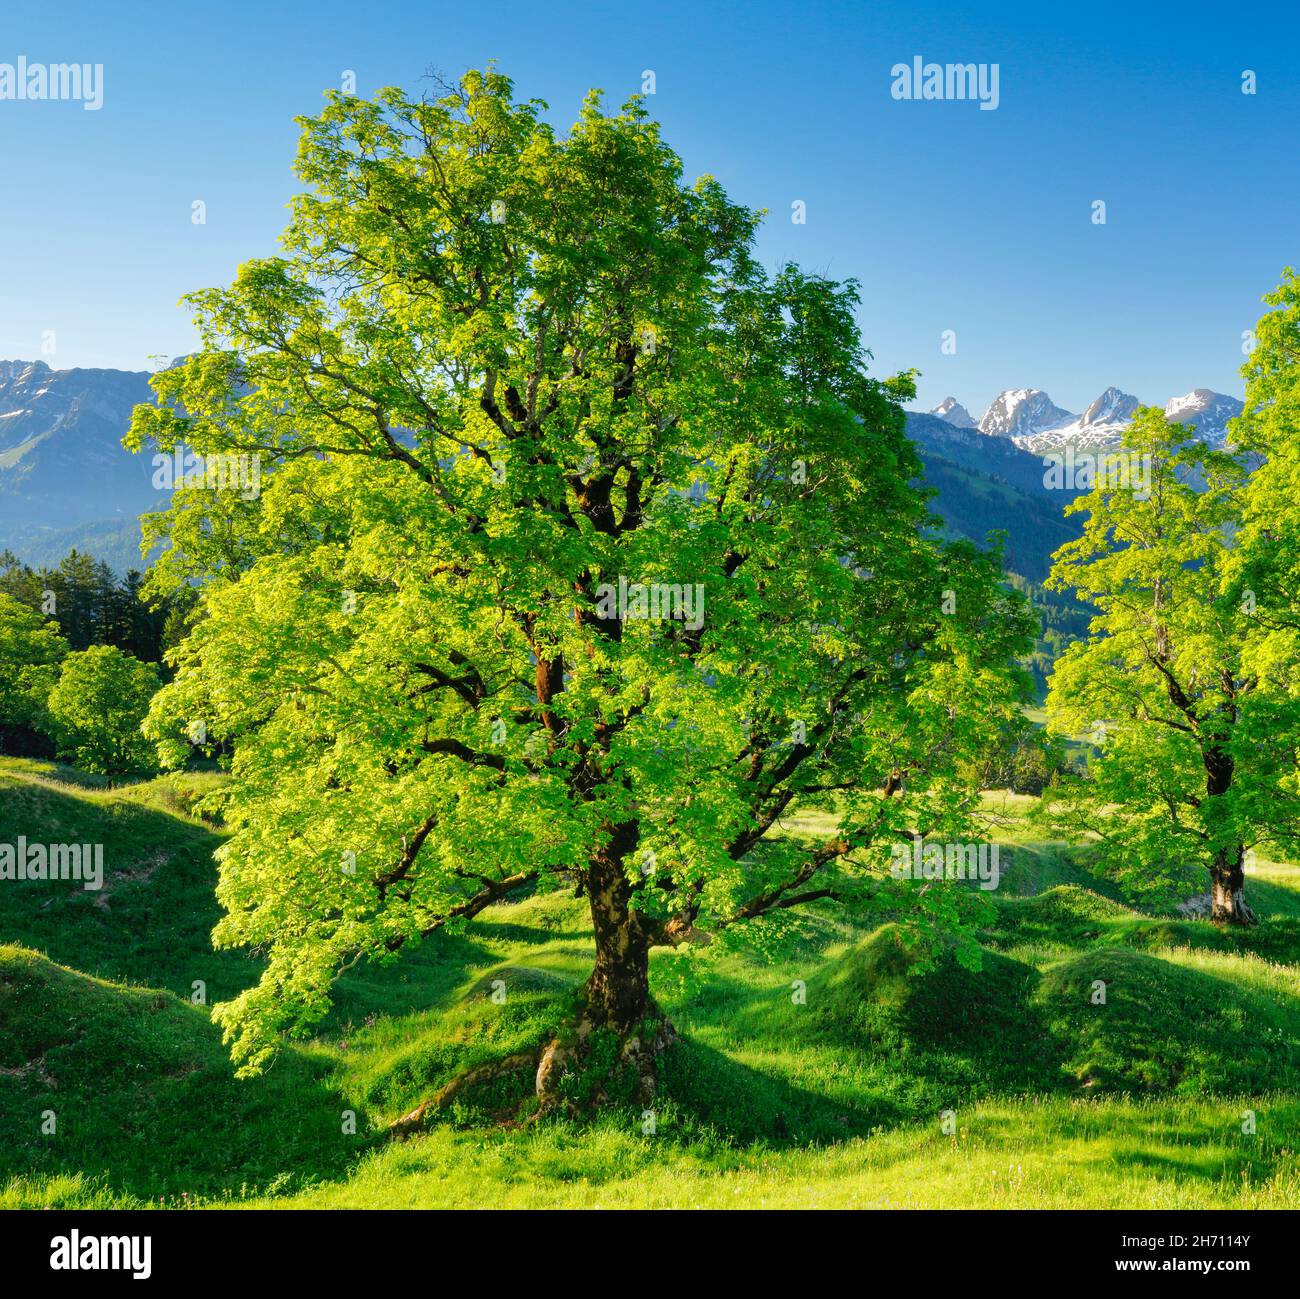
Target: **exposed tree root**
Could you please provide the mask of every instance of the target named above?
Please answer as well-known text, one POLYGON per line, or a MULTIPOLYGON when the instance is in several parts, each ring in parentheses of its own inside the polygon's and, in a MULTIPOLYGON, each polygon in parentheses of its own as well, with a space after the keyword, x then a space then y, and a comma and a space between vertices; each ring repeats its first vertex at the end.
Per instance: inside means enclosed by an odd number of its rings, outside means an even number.
POLYGON ((529 1122, 560 1113, 574 1116, 618 1102, 646 1105, 653 1100, 658 1086, 657 1060, 678 1039, 674 1028, 665 1017, 650 1019, 623 1034, 599 1028, 584 1014, 572 1028, 535 1047, 472 1067, 457 1075, 439 1091, 390 1125, 386 1132, 392 1139, 404 1139, 424 1129, 430 1120, 472 1088, 527 1069, 535 1069, 535 1089, 538 1105, 529 1122))
POLYGON ((446 1110, 457 1097, 469 1088, 536 1066, 542 1048, 537 1047, 473 1067, 456 1076, 434 1096, 427 1099, 388 1127, 388 1136, 397 1139, 402 1139, 422 1129, 431 1113, 446 1110))
POLYGON ((619 1100, 644 1105, 653 1101, 658 1085, 657 1061, 678 1038, 671 1022, 659 1015, 622 1034, 600 1029, 587 1015, 579 1020, 571 1036, 558 1036, 542 1050, 536 1077, 536 1092, 539 1104, 534 1120, 559 1111, 575 1115, 619 1100), (578 1085, 567 1088, 565 1079, 574 1079, 578 1085))

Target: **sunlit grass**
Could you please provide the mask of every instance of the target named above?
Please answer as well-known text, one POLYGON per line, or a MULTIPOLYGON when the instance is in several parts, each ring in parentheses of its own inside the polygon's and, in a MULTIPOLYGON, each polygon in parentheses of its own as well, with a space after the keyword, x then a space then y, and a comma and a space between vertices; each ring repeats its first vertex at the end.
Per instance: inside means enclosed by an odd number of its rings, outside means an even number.
MULTIPOLYGON (((582 1127, 564 1121, 503 1128, 501 1114, 527 1115, 528 1078, 519 1076, 425 1134, 397 1146, 381 1139, 384 1126, 468 1064, 524 1047, 552 1030, 568 992, 589 973, 593 949, 583 900, 553 892, 491 909, 463 933, 442 934, 389 967, 358 967, 339 984, 336 1007, 313 1040, 289 1046, 264 1080, 235 1081, 206 1008, 189 1004, 193 979, 205 979, 212 1002, 256 978, 256 955, 211 951, 213 853, 223 831, 195 814, 195 801, 222 781, 214 772, 159 778, 110 791, 54 764, 0 760, 0 842, 36 822, 51 836, 109 845, 107 908, 79 891, 27 884, 0 890, 0 940, 45 953, 65 969, 10 951, 0 967, 0 1208, 242 1204, 325 1207, 1300 1207, 1300 1104, 1290 1092, 1290 1040, 1300 1037, 1300 868, 1259 858, 1250 863, 1250 898, 1266 921, 1254 937, 1137 909, 1087 871, 1087 851, 1048 841, 1026 819, 1035 799, 995 791, 983 799, 1004 869, 980 972, 949 965, 928 974, 895 961, 890 933, 829 907, 802 915, 783 947, 713 948, 691 963, 660 951, 651 962, 655 993, 682 1034, 652 1114, 618 1110, 582 1127), (1074 999, 1096 967, 1113 983, 1113 1029, 1074 999), (38 1116, 53 1103, 64 1119, 57 1138, 41 1134, 38 1116), (1127 1068, 1148 1096, 1106 1090, 1127 1068), (955 1137, 940 1130, 943 1112, 956 1114, 955 1137), (487 995, 497 980, 507 991, 504 1005, 487 995)), ((813 839, 834 830, 835 816, 792 812, 781 832, 813 839)))

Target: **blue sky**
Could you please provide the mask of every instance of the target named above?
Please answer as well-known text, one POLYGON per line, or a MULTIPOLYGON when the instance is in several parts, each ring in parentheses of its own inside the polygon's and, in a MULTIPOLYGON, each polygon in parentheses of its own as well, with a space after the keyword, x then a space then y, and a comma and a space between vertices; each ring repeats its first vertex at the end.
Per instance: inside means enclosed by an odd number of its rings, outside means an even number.
POLYGON ((740 202, 770 209, 761 255, 863 282, 862 330, 878 373, 917 366, 923 408, 952 393, 978 415, 1001 388, 1035 386, 1076 412, 1110 383, 1155 403, 1199 385, 1240 395, 1241 340, 1283 265, 1300 261, 1300 80, 1295 73, 1300 6, 925 4, 774 0, 538 3, 263 3, 106 5, 9 6, 0 27, 0 61, 103 63, 104 106, 0 101, 0 144, 7 181, 0 209, 0 358, 34 358, 54 330, 53 365, 146 368, 148 356, 183 354, 195 339, 177 300, 184 291, 229 280, 239 261, 273 251, 293 188, 294 115, 317 111, 323 90, 352 68, 361 94, 387 83, 416 87, 430 66, 452 73, 494 58, 524 96, 546 99, 558 124, 570 121, 589 85, 620 101, 656 72, 652 109, 692 175, 711 171, 740 202), (999 64, 1000 106, 892 99, 890 67, 918 54, 928 61, 999 64), (1244 69, 1257 73, 1257 94, 1240 93, 1244 69), (790 222, 793 200, 807 203, 806 225, 790 222), (956 331, 956 355, 941 354, 943 331, 956 331), (193 200, 206 203, 207 224, 191 224, 193 200), (1105 226, 1091 221, 1095 199, 1107 203, 1105 226))

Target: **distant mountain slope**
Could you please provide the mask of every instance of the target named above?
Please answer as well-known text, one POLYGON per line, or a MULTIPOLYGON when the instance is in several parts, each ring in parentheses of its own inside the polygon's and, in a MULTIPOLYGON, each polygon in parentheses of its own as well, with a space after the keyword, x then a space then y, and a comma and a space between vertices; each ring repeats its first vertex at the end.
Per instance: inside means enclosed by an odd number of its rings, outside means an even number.
POLYGON ((924 457, 938 456, 980 473, 1003 479, 1021 490, 1033 493, 1044 493, 1044 467, 1042 458, 1024 449, 1010 439, 990 437, 973 428, 958 427, 935 415, 909 411, 906 415, 906 430, 924 457))
POLYGON ((61 528, 53 528, 32 524, 8 524, 0 514, 0 553, 9 550, 24 563, 36 569, 55 567, 73 549, 105 562, 119 577, 132 570, 143 571, 149 564, 140 554, 141 530, 138 514, 124 519, 109 519, 61 528))
POLYGON ((120 445, 135 404, 151 400, 147 373, 99 369, 54 370, 41 361, 1 361, 0 366, 0 551, 11 548, 22 560, 35 564, 56 562, 73 546, 92 552, 120 571, 140 567, 138 515, 161 504, 153 485, 150 457, 131 455, 120 445))
POLYGON ((938 492, 931 504, 950 532, 983 544, 991 530, 1006 530, 1005 567, 1038 584, 1049 572, 1051 553, 1081 532, 1078 520, 1064 517, 1064 508, 1076 493, 1045 489, 1043 461, 1007 439, 991 438, 977 430, 957 428, 934 415, 908 412, 907 432, 916 444, 925 466, 925 482, 938 492))

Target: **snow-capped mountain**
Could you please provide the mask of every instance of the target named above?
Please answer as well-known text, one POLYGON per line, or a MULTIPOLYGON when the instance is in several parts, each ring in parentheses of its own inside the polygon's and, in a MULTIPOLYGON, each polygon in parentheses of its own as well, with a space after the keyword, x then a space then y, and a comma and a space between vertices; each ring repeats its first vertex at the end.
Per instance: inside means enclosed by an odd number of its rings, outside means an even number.
POLYGON ((1017 437, 1016 442, 1027 450, 1040 455, 1069 446, 1089 450, 1110 447, 1117 444, 1131 421, 1133 413, 1142 404, 1137 398, 1111 385, 1091 403, 1083 414, 1069 421, 1017 437))
POLYGON ((991 404, 977 427, 986 435, 1007 437, 1015 439, 1067 423, 1074 418, 1070 413, 1054 405, 1046 392, 1034 389, 1004 390, 991 404))
POLYGON ((956 401, 952 396, 948 396, 929 413, 938 417, 959 428, 977 428, 978 424, 966 408, 956 401))
POLYGON ((1080 427, 1092 427, 1115 423, 1127 423, 1141 403, 1139 399, 1116 388, 1111 386, 1092 402, 1080 418, 1080 427))
MULTIPOLYGON (((1056 406, 1044 391, 1033 389, 1006 390, 996 397, 976 427, 987 436, 1008 439, 1024 450, 1039 456, 1072 447, 1078 450, 1100 450, 1116 446, 1142 401, 1112 385, 1100 394, 1081 415, 1076 416, 1056 406)), ((1243 406, 1237 398, 1200 388, 1165 403, 1166 418, 1195 427, 1195 436, 1217 447, 1225 443, 1228 422, 1241 413, 1243 406)), ((958 427, 969 427, 953 415, 970 416, 951 396, 931 413, 958 427)))
POLYGON ((1183 396, 1170 399, 1165 406, 1166 418, 1179 423, 1195 425, 1198 437, 1216 446, 1226 440, 1226 427, 1228 422, 1242 413, 1243 403, 1235 398, 1203 388, 1197 388, 1183 396))

